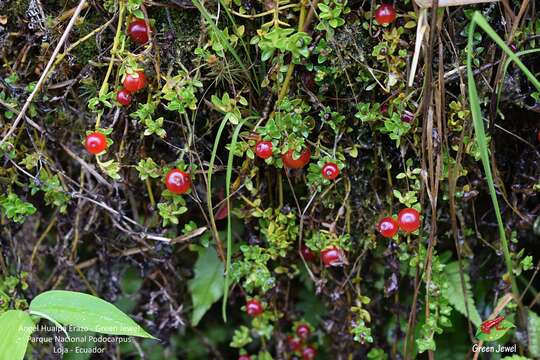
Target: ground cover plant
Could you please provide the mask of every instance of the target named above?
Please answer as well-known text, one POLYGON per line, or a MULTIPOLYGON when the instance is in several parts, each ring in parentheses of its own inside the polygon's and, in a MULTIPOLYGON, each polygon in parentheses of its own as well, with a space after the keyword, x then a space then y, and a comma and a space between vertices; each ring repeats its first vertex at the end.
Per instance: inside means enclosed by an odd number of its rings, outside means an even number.
POLYGON ((492 2, 457 0, 424 1, 288 0, 151 1, 147 0, 3 0, 0 5, 0 360, 33 359, 473 359, 540 359, 539 281, 540 199, 540 99, 539 10, 536 2, 507 0, 492 2))

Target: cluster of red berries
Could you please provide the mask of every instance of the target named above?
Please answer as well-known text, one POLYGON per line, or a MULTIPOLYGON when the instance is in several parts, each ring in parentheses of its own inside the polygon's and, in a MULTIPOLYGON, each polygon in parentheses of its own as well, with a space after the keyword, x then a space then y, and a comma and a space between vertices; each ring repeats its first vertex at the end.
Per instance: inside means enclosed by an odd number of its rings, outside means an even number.
MULTIPOLYGON (((124 88, 117 92, 116 98, 119 103, 124 106, 128 106, 132 100, 132 94, 144 88, 146 83, 145 75, 143 71, 138 71, 134 74, 127 74, 123 82, 124 88)), ((128 27, 128 33, 133 42, 143 44, 149 41, 149 30, 144 20, 135 20, 128 27)), ((93 132, 86 137, 85 142, 85 146, 88 152, 95 155, 104 151, 107 147, 107 140, 104 134, 97 132, 93 132)))
POLYGON ((419 228, 421 224, 420 217, 420 213, 416 210, 412 208, 405 208, 399 212, 397 217, 397 221, 392 217, 386 217, 380 220, 378 224, 378 230, 380 234, 384 237, 391 238, 395 236, 400 229, 406 233, 411 233, 415 231, 419 228))
MULTIPOLYGON (((191 180, 189 174, 181 170, 174 168, 167 173, 165 177, 165 185, 169 191, 175 194, 185 194, 191 187, 191 180)), ((85 142, 85 146, 88 152, 95 155, 104 151, 107 146, 107 140, 104 134, 100 132, 94 132, 86 136, 85 142)))
POLYGON ((118 91, 116 98, 119 103, 124 106, 130 105, 132 98, 132 94, 144 88, 146 83, 145 75, 143 71, 138 71, 133 74, 126 74, 126 75, 123 81, 123 88, 118 91))
MULTIPOLYGON (((296 352, 301 352, 304 360, 310 360, 315 359, 316 355, 316 351, 314 347, 308 346, 304 347, 304 341, 307 340, 311 333, 310 325, 304 324, 298 324, 295 330, 297 337, 290 336, 288 339, 291 351, 296 352)), ((261 302, 257 299, 251 299, 246 302, 245 310, 248 316, 255 317, 262 315, 264 311, 264 308, 261 302)), ((247 355, 241 355, 238 360, 246 360, 251 358, 247 355)))
POLYGON ((391 4, 387 4, 383 3, 376 9, 375 14, 375 19, 379 24, 383 25, 387 25, 395 21, 396 17, 396 11, 393 5, 391 4))
MULTIPOLYGON (((294 149, 289 149, 286 153, 281 155, 284 166, 291 169, 300 169, 306 166, 309 162, 311 158, 311 151, 307 146, 296 160, 294 157, 294 149)), ((272 156, 273 150, 273 145, 271 141, 264 141, 262 140, 256 143, 255 151, 257 156, 262 159, 266 159, 272 156)), ((329 180, 334 180, 340 175, 339 167, 334 162, 328 162, 323 165, 321 172, 323 177, 329 180)))
POLYGON ((311 330, 308 324, 300 324, 296 326, 295 336, 289 336, 287 337, 289 347, 292 352, 301 354, 303 360, 312 360, 316 358, 317 353, 315 348, 311 346, 305 346, 304 342, 308 339, 311 334, 311 330))
MULTIPOLYGON (((144 71, 138 71, 134 74, 127 74, 123 82, 124 88, 117 92, 117 100, 121 105, 126 106, 130 104, 132 99, 132 94, 144 88, 146 83, 144 71)), ((191 187, 191 180, 189 174, 175 168, 170 170, 165 177, 165 185, 170 192, 177 194, 185 194, 191 187)), ((107 139, 105 135, 100 132, 94 132, 86 136, 85 142, 85 146, 88 152, 95 155, 105 151, 107 147, 107 139)), ((144 20, 135 20, 128 27, 128 32, 131 39, 135 42, 141 44, 148 42, 149 38, 149 29, 144 20)))
MULTIPOLYGON (((145 75, 143 71, 138 71, 134 74, 127 74, 123 82, 124 88, 118 91, 116 98, 119 103, 124 106, 130 105, 132 98, 132 94, 144 88, 146 83, 145 79, 145 75)), ((144 44, 148 42, 149 38, 149 28, 144 20, 138 19, 129 24, 128 29, 128 33, 132 41, 139 44, 144 44)))

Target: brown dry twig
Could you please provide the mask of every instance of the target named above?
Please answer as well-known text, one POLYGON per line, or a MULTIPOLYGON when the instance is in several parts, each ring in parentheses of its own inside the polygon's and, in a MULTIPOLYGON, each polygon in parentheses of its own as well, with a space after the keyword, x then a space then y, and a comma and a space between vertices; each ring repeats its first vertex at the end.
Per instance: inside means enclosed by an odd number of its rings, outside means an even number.
POLYGON ((86 0, 81 0, 74 12, 64 32, 52 54, 44 70, 30 95, 28 97, 14 122, 12 124, 10 128, 0 141, 0 145, 4 143, 15 131, 18 125, 25 115, 30 105, 46 80, 60 50, 67 39, 74 25, 76 20, 86 3, 86 0))

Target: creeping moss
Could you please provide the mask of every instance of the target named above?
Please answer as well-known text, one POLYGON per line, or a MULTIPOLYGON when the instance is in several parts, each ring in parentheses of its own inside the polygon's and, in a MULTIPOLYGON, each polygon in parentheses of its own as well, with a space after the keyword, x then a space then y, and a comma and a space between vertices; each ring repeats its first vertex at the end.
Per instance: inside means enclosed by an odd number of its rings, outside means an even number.
POLYGON ((200 32, 200 17, 197 11, 174 9, 170 9, 160 8, 151 14, 156 21, 155 22, 158 33, 162 54, 162 62, 166 64, 171 63, 173 64, 179 61, 186 66, 189 66, 193 57, 192 54, 197 45, 200 32))
MULTIPOLYGON (((83 65, 88 63, 88 61, 96 58, 99 53, 95 36, 88 39, 77 46, 72 52, 72 54, 79 64, 83 65)), ((103 24, 104 20, 97 16, 93 16, 90 12, 79 25, 74 28, 73 33, 71 37, 72 41, 76 41, 94 30, 103 24)))
POLYGON ((9 1, 7 6, 6 13, 13 17, 17 17, 20 18, 24 17, 29 5, 29 0, 18 0, 14 1, 9 1))

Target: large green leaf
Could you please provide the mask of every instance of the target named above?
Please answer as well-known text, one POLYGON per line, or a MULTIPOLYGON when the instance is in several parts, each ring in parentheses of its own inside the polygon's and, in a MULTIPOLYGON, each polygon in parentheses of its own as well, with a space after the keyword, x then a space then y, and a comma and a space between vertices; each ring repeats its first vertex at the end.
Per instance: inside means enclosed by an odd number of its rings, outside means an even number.
POLYGON ((32 314, 53 320, 63 325, 69 325, 77 327, 81 330, 95 332, 112 335, 118 335, 135 336, 147 338, 154 338, 128 316, 112 304, 94 296, 82 293, 67 291, 53 290, 41 294, 34 298, 30 305, 30 310, 32 314))
POLYGON ((10 310, 0 316, 0 360, 20 360, 24 358, 29 339, 34 330, 35 326, 30 316, 27 312, 19 310, 10 310))
POLYGON ((224 287, 224 268, 223 264, 219 259, 216 252, 211 246, 207 248, 202 248, 199 252, 199 256, 195 265, 195 275, 193 279, 188 282, 189 289, 191 293, 193 305, 192 323, 195 327, 204 315, 212 305, 222 296, 224 287))
POLYGON ((540 318, 534 311, 529 311, 528 314, 527 324, 529 341, 529 349, 530 355, 540 359, 540 318))
POLYGON ((481 325, 482 321, 480 316, 476 308, 471 287, 469 275, 465 273, 463 275, 466 294, 464 294, 459 271, 459 262, 453 262, 448 264, 447 264, 444 270, 448 280, 448 288, 444 290, 444 295, 455 309, 465 316, 468 316, 472 323, 477 327, 481 325), (465 305, 465 295, 467 300, 467 308, 465 305), (467 309, 468 307, 468 315, 467 313, 467 309))

